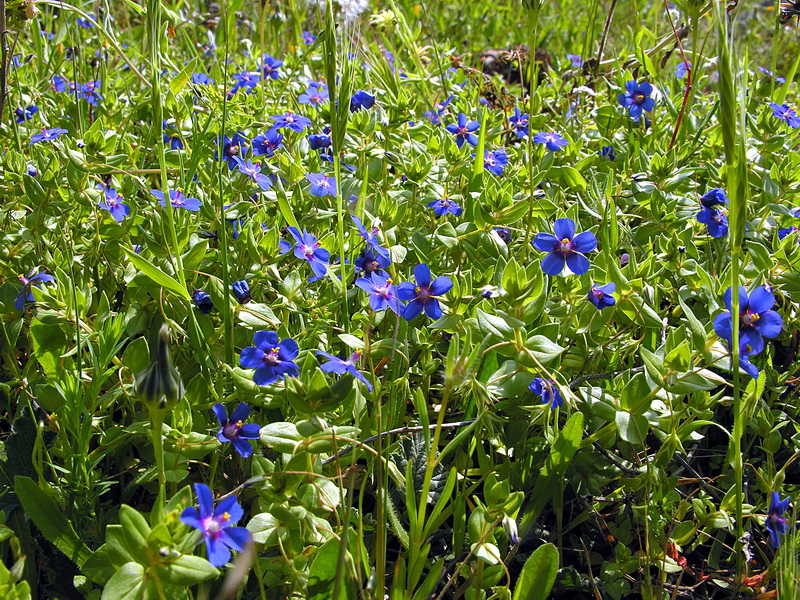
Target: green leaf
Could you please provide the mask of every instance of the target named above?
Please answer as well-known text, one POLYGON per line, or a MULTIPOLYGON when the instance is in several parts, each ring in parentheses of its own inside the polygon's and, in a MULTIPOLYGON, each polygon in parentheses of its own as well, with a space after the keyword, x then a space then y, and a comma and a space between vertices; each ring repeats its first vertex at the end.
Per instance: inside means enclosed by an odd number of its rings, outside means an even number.
POLYGON ((638 446, 642 445, 648 430, 648 420, 642 415, 633 415, 624 411, 617 411, 615 419, 620 438, 627 442, 638 446))
POLYGON ((504 319, 498 316, 487 313, 480 309, 476 309, 476 314, 479 328, 482 333, 495 335, 500 338, 508 340, 513 338, 513 329, 504 319))
POLYGON ((33 521, 45 537, 51 542, 80 568, 93 552, 81 541, 72 525, 56 502, 29 477, 17 476, 14 479, 14 489, 21 503, 26 515, 33 521))
POLYGON ((188 587, 209 579, 219 576, 219 570, 211 565, 208 560, 194 555, 185 554, 180 556, 175 560, 170 563, 158 565, 157 572, 160 579, 168 584, 184 587, 188 587))
POLYGON ((308 578, 308 589, 307 600, 336 600, 353 597, 348 587, 342 579, 345 571, 340 571, 338 565, 341 540, 333 539, 327 542, 317 551, 316 556, 311 566, 308 578), (334 592, 337 577, 340 579, 339 593, 334 599, 334 592))
POLYGON ((273 448, 279 452, 288 453, 292 453, 297 445, 303 438, 299 433, 295 425, 288 422, 279 422, 264 426, 260 431, 260 438, 262 443, 269 447, 273 448))
POLYGON ((111 578, 115 574, 116 570, 110 558, 109 553, 108 546, 104 544, 88 558, 81 567, 81 571, 90 579, 97 584, 104 586, 111 578))
POLYGON ((554 360, 566 350, 554 342, 544 335, 534 335, 526 340, 526 346, 541 363, 545 364, 554 360))
POLYGON ((280 523, 273 515, 267 512, 261 512, 251 519, 247 525, 247 529, 252 533, 254 542, 259 544, 276 545, 278 540, 278 535, 280 523))
POLYGON ((187 62, 186 66, 171 80, 169 87, 169 91, 176 96, 180 93, 189 81, 193 72, 196 68, 197 59, 193 58, 187 62))
POLYGON ((138 255, 131 249, 121 246, 135 267, 157 284, 172 292, 178 296, 186 300, 190 300, 191 298, 187 290, 177 281, 144 258, 138 255))
POLYGON ((536 550, 525 563, 514 590, 513 600, 546 600, 553 586, 558 569, 559 562, 558 551, 553 544, 547 543, 536 550))
POLYGON ((134 562, 131 562, 126 564, 113 575, 105 587, 100 600, 141 600, 146 597, 146 575, 144 566, 134 562))
POLYGON ((669 352, 664 359, 664 366, 669 369, 680 372, 685 372, 689 370, 691 365, 691 351, 688 345, 684 342, 669 352))
POLYGON ((135 509, 127 505, 122 505, 119 512, 120 520, 124 542, 128 550, 138 563, 145 565, 149 565, 149 558, 147 552, 147 539, 151 532, 151 530, 145 518, 135 509))

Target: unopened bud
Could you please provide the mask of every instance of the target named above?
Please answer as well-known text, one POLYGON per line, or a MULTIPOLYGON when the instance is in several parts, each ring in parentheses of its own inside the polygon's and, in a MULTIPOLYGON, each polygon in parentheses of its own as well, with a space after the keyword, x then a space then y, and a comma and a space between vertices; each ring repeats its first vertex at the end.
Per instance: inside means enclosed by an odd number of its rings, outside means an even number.
POLYGON ((159 331, 155 354, 151 364, 136 376, 135 383, 136 394, 149 410, 171 410, 182 397, 184 392, 184 388, 178 371, 172 365, 169 347, 170 329, 165 323, 159 331))

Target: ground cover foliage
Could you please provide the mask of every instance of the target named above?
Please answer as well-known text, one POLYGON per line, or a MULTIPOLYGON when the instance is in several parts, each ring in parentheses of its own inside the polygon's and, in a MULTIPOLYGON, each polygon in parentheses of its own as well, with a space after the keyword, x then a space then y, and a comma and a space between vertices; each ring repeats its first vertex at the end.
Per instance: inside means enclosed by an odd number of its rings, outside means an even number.
POLYGON ((799 587, 794 513, 800 445, 796 388, 800 289, 796 75, 800 59, 791 2, 426 2, 112 3, 5 0, 0 141, 0 405, 2 409, 0 586, 6 598, 514 598, 794 598, 799 587))

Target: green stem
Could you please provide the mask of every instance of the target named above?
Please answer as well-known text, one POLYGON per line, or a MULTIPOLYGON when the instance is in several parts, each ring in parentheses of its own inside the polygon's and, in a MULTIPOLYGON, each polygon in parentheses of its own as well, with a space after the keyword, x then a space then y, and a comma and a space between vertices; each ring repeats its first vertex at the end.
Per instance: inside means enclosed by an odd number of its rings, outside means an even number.
POLYGON ((163 425, 166 412, 155 408, 150 410, 151 430, 151 438, 155 457, 159 489, 159 502, 156 503, 160 507, 166 499, 166 485, 165 464, 163 446, 163 425))

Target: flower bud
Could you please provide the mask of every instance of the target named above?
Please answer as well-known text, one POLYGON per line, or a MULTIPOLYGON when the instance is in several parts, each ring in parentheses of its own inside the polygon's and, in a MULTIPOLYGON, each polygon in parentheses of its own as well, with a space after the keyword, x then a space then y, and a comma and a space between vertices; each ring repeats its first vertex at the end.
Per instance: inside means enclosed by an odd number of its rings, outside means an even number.
POLYGON ((147 406, 148 410, 171 410, 184 394, 184 388, 178 371, 172 365, 169 347, 170 329, 165 323, 159 331, 155 355, 150 365, 135 377, 135 391, 140 400, 147 406))
POLYGON ((235 281, 232 285, 232 290, 238 302, 242 305, 246 304, 251 301, 252 298, 249 286, 246 281, 242 280, 240 281, 235 281))

